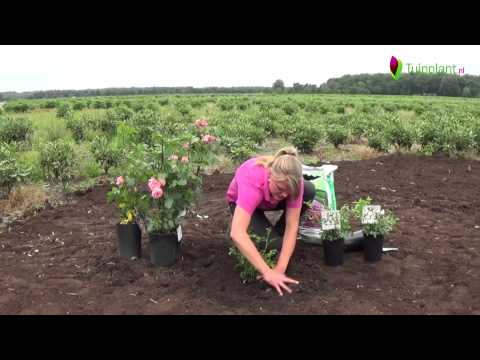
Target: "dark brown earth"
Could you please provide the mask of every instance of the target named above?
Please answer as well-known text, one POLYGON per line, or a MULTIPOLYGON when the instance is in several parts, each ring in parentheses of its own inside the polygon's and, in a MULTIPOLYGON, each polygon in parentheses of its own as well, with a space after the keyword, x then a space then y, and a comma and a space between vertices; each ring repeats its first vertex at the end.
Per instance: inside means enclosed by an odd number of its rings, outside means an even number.
POLYGON ((191 215, 183 227, 182 258, 171 268, 154 268, 149 263, 148 240, 143 238, 143 257, 134 261, 120 259, 117 254, 115 226, 116 216, 114 207, 106 203, 107 184, 82 195, 73 195, 66 206, 47 210, 12 224, 0 234, 0 314, 480 314, 480 162, 408 155, 395 155, 365 161, 338 162, 339 168, 335 174, 335 188, 339 205, 369 195, 379 204, 394 211, 400 220, 394 231, 386 237, 385 246, 399 247, 399 252, 385 254, 381 262, 373 264, 364 263, 362 253, 346 253, 344 266, 333 268, 324 266, 322 247, 299 242, 287 273, 300 282, 293 293, 280 297, 264 283, 242 284, 223 240, 229 217, 223 195, 233 175, 217 174, 205 178, 203 195, 197 212, 208 216, 207 220, 191 215))

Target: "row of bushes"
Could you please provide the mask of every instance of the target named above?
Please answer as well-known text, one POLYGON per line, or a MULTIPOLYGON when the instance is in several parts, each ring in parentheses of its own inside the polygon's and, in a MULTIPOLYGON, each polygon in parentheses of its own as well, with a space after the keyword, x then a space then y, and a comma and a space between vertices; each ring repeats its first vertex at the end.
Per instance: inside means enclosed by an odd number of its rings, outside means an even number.
MULTIPOLYGON (((82 114, 64 119, 52 119, 53 123, 63 124, 71 133, 74 141, 80 144, 75 150, 87 145, 88 151, 98 168, 106 173, 113 167, 119 166, 129 148, 138 144, 144 144, 148 146, 155 146, 155 134, 163 134, 175 136, 193 130, 192 120, 183 118, 180 114, 162 114, 148 110, 133 114, 124 108, 117 108, 100 116, 92 114, 82 114), (90 139, 86 139, 86 134, 93 129, 95 136, 90 139)), ((5 117, 2 121, 2 139, 7 140, 2 142, 3 158, 8 159, 8 163, 2 164, 4 172, 0 175, 0 186, 9 189, 15 182, 29 180, 38 180, 39 175, 41 179, 51 182, 60 182, 66 185, 78 172, 78 158, 75 154, 73 141, 69 138, 56 135, 35 146, 35 150, 21 153, 19 143, 29 143, 32 130, 32 125, 30 121, 20 118, 14 119, 5 117), (26 172, 20 165, 19 158, 27 153, 35 153, 39 155, 29 162, 35 164, 36 171, 26 172), (19 176, 22 172, 23 177, 19 176)))
MULTIPOLYGON (((344 114, 337 112, 323 114, 308 109, 316 103, 297 104, 293 107, 286 104, 277 108, 265 105, 270 102, 254 98, 236 100, 250 102, 252 106, 244 110, 217 111, 209 120, 212 130, 211 134, 217 136, 224 151, 235 161, 239 162, 254 154, 268 137, 282 137, 304 152, 310 152, 320 143, 330 143, 337 147, 350 142, 357 138, 365 138, 370 146, 379 151, 388 151, 392 146, 409 149, 415 144, 421 145, 422 151, 431 154, 441 152, 457 152, 480 147, 480 120, 473 112, 455 111, 451 107, 443 111, 425 111, 413 118, 402 118, 398 113, 376 108, 375 112, 369 113, 364 112, 344 114)), ((88 150, 98 167, 105 172, 118 165, 122 157, 122 149, 129 144, 153 144, 153 134, 159 131, 175 133, 185 131, 191 122, 187 112, 173 108, 171 103, 167 108, 159 110, 146 109, 137 112, 124 105, 99 113, 75 112, 73 108, 65 104, 57 109, 57 118, 51 120, 61 131, 48 131, 40 142, 37 138, 34 148, 38 155, 38 164, 42 178, 51 181, 67 182, 73 176, 70 170, 75 169, 75 159, 69 137, 65 135, 66 130, 77 144, 88 144, 88 150)), ((28 148, 34 134, 32 121, 24 117, 14 118, 3 115, 0 119, 0 141, 3 153, 2 183, 4 187, 15 178, 17 182, 28 176, 28 169, 14 166, 11 159, 18 158, 17 153, 28 148)))

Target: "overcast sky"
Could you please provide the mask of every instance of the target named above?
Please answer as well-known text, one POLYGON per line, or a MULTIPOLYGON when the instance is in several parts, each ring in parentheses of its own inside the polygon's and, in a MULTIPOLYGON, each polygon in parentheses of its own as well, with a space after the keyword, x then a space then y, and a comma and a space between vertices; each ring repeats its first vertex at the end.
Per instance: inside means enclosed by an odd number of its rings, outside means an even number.
POLYGON ((191 46, 181 45, 126 45, 122 46, 104 45, 41 45, 27 46, 0 45, 0 91, 29 91, 59 89, 83 89, 116 87, 189 86, 199 87, 216 86, 271 86, 276 79, 282 79, 288 87, 295 82, 319 85, 331 78, 349 74, 372 73, 388 73, 391 55, 398 58, 404 63, 403 72, 407 71, 407 63, 427 65, 453 65, 464 68, 465 74, 480 75, 480 45, 465 46, 401 45, 350 46, 342 45, 198 45, 191 46))

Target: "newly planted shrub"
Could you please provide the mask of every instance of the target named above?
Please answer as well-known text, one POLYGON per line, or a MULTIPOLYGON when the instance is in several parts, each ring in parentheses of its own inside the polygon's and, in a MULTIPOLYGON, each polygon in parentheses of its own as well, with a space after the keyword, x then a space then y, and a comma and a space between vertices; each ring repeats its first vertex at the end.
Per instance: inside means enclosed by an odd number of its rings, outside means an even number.
MULTIPOLYGON (((256 279, 259 274, 255 268, 243 255, 236 246, 231 246, 229 250, 229 255, 233 257, 236 261, 235 269, 240 271, 240 276, 244 283, 250 282, 256 279)), ((271 243, 270 234, 271 236, 271 229, 268 229, 265 237, 260 236, 251 232, 248 234, 256 246, 259 252, 269 267, 273 268, 275 264, 275 258, 277 254, 277 250, 268 248, 271 243)))

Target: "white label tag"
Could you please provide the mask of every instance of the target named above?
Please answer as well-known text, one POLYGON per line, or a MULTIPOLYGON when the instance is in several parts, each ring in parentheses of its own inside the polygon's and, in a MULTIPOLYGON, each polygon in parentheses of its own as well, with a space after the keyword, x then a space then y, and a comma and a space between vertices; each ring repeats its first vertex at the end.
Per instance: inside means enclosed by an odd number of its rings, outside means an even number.
POLYGON ((182 234, 181 225, 179 225, 177 229, 177 237, 179 242, 180 242, 182 238, 182 234))
POLYGON ((381 210, 381 206, 379 205, 368 205, 363 208, 362 215, 362 224, 374 224, 376 223, 379 216, 384 214, 384 210, 381 210))
POLYGON ((321 223, 322 230, 329 230, 340 229, 340 216, 339 211, 335 210, 329 210, 324 213, 325 216, 322 216, 321 223))

